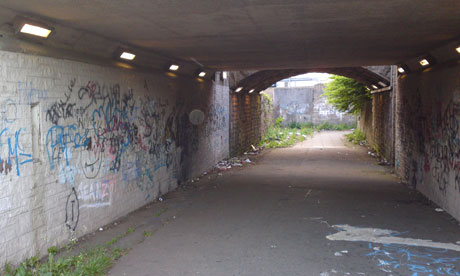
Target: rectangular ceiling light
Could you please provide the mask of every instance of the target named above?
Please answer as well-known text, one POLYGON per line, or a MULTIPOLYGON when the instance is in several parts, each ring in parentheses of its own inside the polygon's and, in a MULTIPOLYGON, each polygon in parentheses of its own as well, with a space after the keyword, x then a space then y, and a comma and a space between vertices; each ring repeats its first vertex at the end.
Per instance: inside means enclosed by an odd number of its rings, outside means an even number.
POLYGON ((398 72, 402 74, 406 72, 405 71, 404 68, 400 67, 398 67, 398 72))
POLYGON ((428 60, 427 59, 423 59, 418 62, 423 66, 428 66, 430 64, 428 60))
POLYGON ((249 92, 249 93, 253 93, 255 89, 251 89, 249 92))
POLYGON ((25 23, 20 30, 21 33, 24 33, 32 35, 41 37, 46 38, 49 36, 52 31, 52 30, 34 25, 29 24, 25 23))
POLYGON ((199 73, 198 76, 202 78, 203 77, 206 75, 206 72, 203 71, 199 73))
POLYGON ((243 88, 244 87, 239 87, 234 91, 236 92, 240 92, 243 88))
POLYGON ((120 56, 120 58, 128 60, 134 60, 136 56, 137 55, 127 52, 123 52, 120 56))
POLYGON ((456 50, 460 55, 460 46, 456 48, 456 50))
POLYGON ((171 64, 169 68, 169 70, 173 71, 177 71, 179 69, 179 65, 173 64, 171 64))
POLYGON ((227 72, 223 71, 225 72, 222 72, 222 77, 223 79, 227 79, 227 72))
POLYGON ((387 87, 387 85, 386 84, 382 82, 378 82, 379 85, 383 87, 387 87))
POLYGON ((375 85, 372 85, 372 88, 377 89, 379 88, 375 85))

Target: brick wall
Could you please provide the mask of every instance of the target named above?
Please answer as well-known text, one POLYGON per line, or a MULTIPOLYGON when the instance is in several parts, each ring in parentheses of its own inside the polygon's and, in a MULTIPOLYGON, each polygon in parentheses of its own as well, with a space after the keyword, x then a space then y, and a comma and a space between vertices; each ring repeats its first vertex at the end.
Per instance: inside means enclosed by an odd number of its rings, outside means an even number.
POLYGON ((359 127, 365 134, 367 140, 374 149, 378 152, 380 156, 384 157, 388 162, 393 163, 394 157, 394 146, 393 139, 394 135, 393 124, 393 91, 385 91, 383 92, 372 94, 372 101, 366 103, 360 114, 359 127))
POLYGON ((231 113, 230 130, 230 155, 233 156, 241 154, 251 148, 251 145, 257 145, 261 138, 262 127, 261 126, 261 96, 257 93, 250 94, 236 93, 231 94, 231 113))
POLYGON ((460 96, 460 65, 449 67, 443 67, 439 66, 428 72, 408 74, 406 78, 400 78, 398 82, 396 113, 396 169, 399 175, 410 185, 416 188, 451 214, 456 218, 460 220, 460 96))
MULTIPOLYGON (((199 82, 192 78, 180 77, 171 78, 160 72, 143 73, 64 60, 0 51, 0 249, 0 266, 7 261, 16 263, 27 257, 44 254, 49 247, 54 245, 61 246, 68 242, 72 235, 81 236, 156 199, 161 195, 176 188, 179 183, 211 167, 218 161, 228 156, 229 148, 229 96, 228 83, 220 81, 218 75, 214 81, 199 82), (196 108, 204 113, 202 124, 190 124, 189 112, 196 108)), ((244 110, 251 111, 255 103, 244 110)))

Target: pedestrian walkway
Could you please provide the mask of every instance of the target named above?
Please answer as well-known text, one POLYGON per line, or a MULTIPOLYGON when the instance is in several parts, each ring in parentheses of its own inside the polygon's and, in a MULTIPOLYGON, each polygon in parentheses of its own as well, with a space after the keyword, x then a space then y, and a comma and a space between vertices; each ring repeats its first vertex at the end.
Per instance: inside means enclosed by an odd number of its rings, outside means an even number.
MULTIPOLYGON (((114 265, 109 275, 175 275, 302 275, 311 276, 350 275, 406 275, 411 276, 460 275, 460 226, 447 214, 438 209, 418 193, 405 187, 389 172, 390 168, 377 165, 377 160, 368 155, 365 148, 346 143, 342 132, 320 132, 312 138, 290 148, 270 150, 262 154, 253 165, 227 172, 192 191, 169 193, 162 204, 169 204, 171 215, 164 219, 163 225, 142 242, 136 245, 114 265)), ((147 221, 157 219, 153 213, 142 218, 147 221)))

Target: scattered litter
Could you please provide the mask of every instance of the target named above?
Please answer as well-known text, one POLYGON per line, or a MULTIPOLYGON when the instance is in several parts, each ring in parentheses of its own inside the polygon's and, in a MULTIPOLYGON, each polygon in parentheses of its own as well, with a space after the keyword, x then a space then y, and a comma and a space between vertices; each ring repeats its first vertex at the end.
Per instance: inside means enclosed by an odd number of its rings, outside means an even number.
POLYGON ((270 248, 273 248, 271 249, 277 248, 277 245, 271 245, 270 248))
POLYGON ((102 226, 100 229, 99 227, 99 231, 103 231, 103 230, 102 226))
POLYGON ((390 161, 389 163, 385 158, 384 158, 380 159, 380 160, 378 164, 381 165, 385 165, 386 166, 390 165, 390 161))
POLYGON ((164 200, 162 199, 164 198, 160 197, 157 199, 161 202, 164 200))
POLYGON ((114 225, 117 226, 117 222, 115 222, 114 225))
POLYGON ((173 216, 173 219, 176 219, 176 216, 173 216))
POLYGON ((343 254, 339 252, 335 252, 334 255, 335 256, 343 256, 343 254))
MULTIPOLYGON (((216 164, 213 170, 209 171, 206 171, 201 174, 201 178, 213 172, 218 172, 218 176, 222 176, 222 172, 225 171, 229 170, 235 167, 243 167, 245 163, 255 163, 249 158, 244 156, 240 156, 238 157, 234 157, 227 159, 221 161, 216 164)), ((244 155, 255 155, 259 154, 259 153, 262 148, 257 147, 253 145, 251 145, 251 149, 249 151, 245 152, 244 151, 244 155)), ((196 178, 191 180, 192 183, 196 181, 199 181, 200 178, 196 178)), ((208 176, 208 180, 212 178, 208 176)))
POLYGON ((435 211, 438 212, 443 212, 445 211, 441 208, 436 208, 435 211))
POLYGON ((348 250, 344 250, 340 251, 341 253, 346 254, 348 253, 348 250))

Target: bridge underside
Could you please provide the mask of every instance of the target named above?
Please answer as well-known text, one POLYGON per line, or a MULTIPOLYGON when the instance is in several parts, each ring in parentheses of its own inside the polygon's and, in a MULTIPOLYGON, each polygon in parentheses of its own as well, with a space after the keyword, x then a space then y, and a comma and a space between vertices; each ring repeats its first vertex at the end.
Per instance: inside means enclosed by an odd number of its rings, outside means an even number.
MULTIPOLYGON (((45 0, 39 1, 17 0, 4 0, 0 5, 0 26, 5 38, 14 32, 13 24, 18 16, 26 16, 45 22, 56 29, 55 35, 41 44, 101 57, 110 58, 117 47, 126 46, 137 50, 140 54, 132 64, 154 67, 172 58, 185 64, 200 65, 216 70, 245 70, 352 67, 368 65, 380 65, 397 64, 426 53, 433 49, 460 38, 460 2, 455 0, 429 0, 421 2, 406 0, 365 0, 317 1, 252 0, 216 1, 212 0, 190 1, 147 1, 143 0, 123 1, 67 1, 45 0)), ((29 47, 26 51, 38 51, 36 47, 29 47)))
MULTIPOLYGON (((422 193, 445 210, 444 223, 450 219, 446 213, 460 220, 460 0, 236 0, 228 1, 204 0, 1 0, 0 5, 0 268, 7 262, 15 264, 34 255, 43 256, 51 246, 64 246, 71 238, 87 235, 154 201, 161 199, 180 185, 187 186, 224 159, 246 152, 259 143, 264 132, 267 99, 254 91, 261 91, 281 79, 309 72, 324 72, 353 78, 368 86, 388 87, 373 91, 372 100, 366 104, 359 117, 359 128, 366 133, 369 143, 404 182, 422 193), (45 27, 53 32, 46 40, 18 32, 24 23, 45 27), (121 50, 136 54, 132 61, 120 59, 121 50), (377 66, 391 67, 390 74, 379 74, 377 66), (173 74, 168 68, 173 64, 179 66, 173 74)), ((330 195, 322 180, 329 179, 332 184, 344 174, 372 177, 366 151, 351 163, 333 146, 328 161, 347 166, 357 160, 359 173, 340 167, 335 177, 325 170, 310 187, 307 180, 322 164, 317 157, 308 160, 309 149, 299 156, 299 161, 285 162, 286 171, 270 163, 269 172, 279 174, 269 180, 276 181, 282 192, 268 191, 274 206, 251 205, 270 201, 256 201, 258 192, 251 184, 241 186, 252 193, 220 193, 229 215, 223 217, 220 208, 207 207, 195 214, 202 215, 211 210, 221 219, 230 217, 246 226, 253 218, 241 219, 240 214, 277 209, 284 204, 320 203, 315 191, 330 195), (286 178, 293 177, 308 189, 302 192, 286 178), (285 190, 290 192, 295 200, 283 199, 285 190), (291 167, 298 167, 300 174, 291 173, 291 167)), ((370 185, 363 180, 360 184, 373 195, 368 201, 372 208, 356 225, 373 227, 386 225, 372 210, 387 212, 392 225, 395 217, 408 222, 408 228, 423 220, 441 240, 451 243, 448 237, 459 237, 457 223, 448 227, 457 233, 446 235, 446 228, 425 218, 439 215, 410 192, 402 198, 399 193, 377 192, 380 184, 370 185), (400 209, 386 208, 392 197, 400 209), (415 210, 405 213, 400 205, 409 205, 415 210), (425 208, 425 213, 417 212, 419 207, 425 208)), ((347 216, 362 216, 360 206, 346 202, 347 215, 336 216, 337 224, 346 223, 347 216)), ((326 207, 325 212, 308 215, 328 221, 332 210, 326 207)), ((344 197, 339 191, 336 196, 321 202, 322 206, 344 197)), ((283 163, 296 150, 286 149, 286 155, 274 163, 283 163)), ((299 235, 308 240, 310 232, 302 226, 299 235)), ((223 228, 235 239, 234 224, 223 228)), ((323 155, 321 138, 315 151, 319 157, 323 155)), ((440 274, 453 273, 451 262, 440 274)), ((213 191, 199 196, 213 201, 213 191)), ((270 250, 270 243, 262 246, 264 254, 270 250)), ((357 200, 356 191, 350 194, 350 201, 357 200)), ((300 211, 317 209, 298 205, 300 211)), ((199 225, 204 226, 217 222, 211 219, 199 225)), ((282 237, 285 233, 283 224, 278 224, 282 237)), ((228 167, 218 166, 224 176, 228 167)), ((399 186, 392 178, 389 188, 399 186)), ((301 251, 311 249, 302 243, 301 251)), ((328 113, 330 108, 316 111, 328 113)), ((298 215, 291 222, 307 215, 298 215)), ((261 220, 261 230, 267 224, 261 220)), ((266 220, 274 221, 269 213, 266 220)), ((216 184, 211 190, 222 188, 216 184)))

